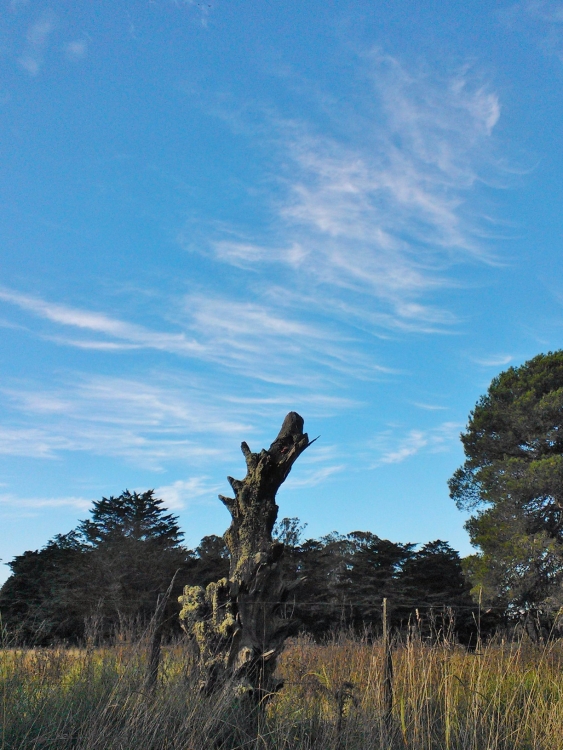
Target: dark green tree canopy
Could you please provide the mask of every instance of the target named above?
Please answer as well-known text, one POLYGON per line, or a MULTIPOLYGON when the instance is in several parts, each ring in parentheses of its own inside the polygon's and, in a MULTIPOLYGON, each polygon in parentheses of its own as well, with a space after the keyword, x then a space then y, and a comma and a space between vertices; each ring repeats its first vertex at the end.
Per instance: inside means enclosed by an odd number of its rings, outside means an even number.
POLYGON ((555 606, 563 573, 563 350, 535 357, 518 368, 512 367, 495 378, 470 415, 467 429, 461 437, 466 457, 465 464, 455 472, 449 483, 451 495, 460 509, 472 510, 474 514, 466 524, 473 544, 482 552, 467 563, 475 584, 492 600, 496 599, 517 608, 555 606))
POLYGON ((154 489, 139 493, 126 490, 117 497, 110 496, 94 502, 90 519, 80 522, 78 529, 87 544, 95 546, 115 540, 149 541, 165 547, 173 547, 178 545, 184 537, 177 523, 177 516, 165 513, 162 500, 155 497, 154 489))
POLYGON ((180 545, 183 535, 173 514, 167 513, 162 500, 155 496, 154 489, 139 493, 126 490, 121 495, 94 502, 90 519, 80 522, 78 526, 79 535, 84 541, 86 553, 80 566, 73 573, 71 586, 65 586, 64 595, 76 601, 84 612, 101 611, 109 626, 124 619, 145 621, 152 616, 159 595, 166 590, 177 570, 188 571, 192 555, 180 545))
MULTIPOLYGON (((39 551, 25 553, 10 563, 12 575, 0 590, 0 608, 4 621, 15 635, 25 642, 43 644, 59 639, 75 640, 82 636, 85 620, 94 616, 103 620, 104 633, 110 632, 120 624, 135 622, 135 627, 143 627, 153 614, 160 594, 166 591, 177 570, 189 576, 195 565, 194 555, 181 545, 182 534, 177 523, 177 516, 167 513, 162 500, 156 498, 153 489, 140 493, 125 491, 117 497, 103 498, 93 504, 90 519, 80 522, 76 530, 64 536, 58 535, 39 551)), ((170 621, 176 622, 175 608, 170 621)))
POLYGON ((406 597, 412 601, 411 610, 413 605, 442 606, 446 603, 451 606, 466 606, 470 603, 468 585, 464 577, 459 553, 446 542, 441 540, 436 540, 423 545, 421 549, 410 555, 403 565, 402 574, 406 597))
POLYGON ((556 531, 561 531, 563 503, 563 350, 536 357, 518 368, 511 368, 494 379, 485 395, 481 398, 470 416, 466 432, 461 437, 466 456, 465 464, 455 472, 449 484, 452 496, 460 508, 471 509, 483 504, 493 504, 511 499, 524 506, 542 527, 548 527, 556 531))
POLYGON ((197 585, 207 586, 210 583, 224 578, 228 575, 230 563, 228 549, 222 536, 212 535, 208 535, 203 537, 195 551, 196 557, 193 569, 190 573, 190 581, 197 585))
MULTIPOLYGON (((75 642, 84 636, 85 622, 99 621, 103 636, 112 634, 116 628, 143 628, 153 613, 160 594, 165 591, 178 568, 181 572, 175 582, 204 586, 229 575, 229 557, 224 538, 214 535, 205 536, 193 553, 173 541, 181 537, 174 519, 152 493, 126 493, 94 503, 89 520, 80 523, 78 529, 52 539, 41 550, 25 552, 10 563, 12 574, 0 591, 0 609, 3 624, 15 640, 32 645, 45 645, 62 640, 75 642)), ((358 531, 343 535, 334 532, 320 539, 302 540, 303 525, 298 518, 283 518, 275 525, 274 537, 287 546, 282 563, 287 580, 303 579, 282 609, 287 618, 298 618, 302 628, 318 638, 335 629, 353 627, 362 632, 367 627, 376 633, 381 627, 381 599, 388 596, 391 621, 395 628, 407 623, 416 607, 426 614, 430 608, 457 607, 456 613, 466 612, 469 602, 458 555, 443 541, 430 542, 415 552, 415 545, 390 542, 370 532, 358 531)), ((176 600, 171 596, 167 622, 177 624, 176 600)))
POLYGON ((83 625, 82 618, 73 606, 61 605, 57 596, 60 582, 66 571, 79 567, 84 551, 84 546, 76 532, 71 531, 68 535, 58 535, 47 543, 43 549, 36 551, 27 551, 17 556, 9 564, 12 574, 0 589, 0 607, 3 623, 18 640, 32 644, 41 643, 54 637, 61 639, 71 638, 83 625))

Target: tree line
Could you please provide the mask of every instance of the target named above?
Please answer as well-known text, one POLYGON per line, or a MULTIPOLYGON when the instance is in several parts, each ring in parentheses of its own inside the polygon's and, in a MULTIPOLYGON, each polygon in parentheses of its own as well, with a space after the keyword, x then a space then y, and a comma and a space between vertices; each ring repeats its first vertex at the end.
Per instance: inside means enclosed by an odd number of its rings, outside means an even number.
MULTIPOLYGON (((319 539, 303 539, 304 528, 297 519, 282 519, 274 531, 286 549, 281 561, 286 579, 300 581, 284 608, 287 616, 297 619, 301 628, 318 638, 341 627, 376 631, 381 625, 381 600, 387 597, 392 626, 399 627, 414 623, 424 631, 443 627, 453 612, 459 637, 469 643, 477 628, 488 633, 499 627, 523 623, 531 634, 546 634, 561 625, 563 606, 563 350, 538 356, 498 375, 476 405, 461 436, 466 460, 449 481, 450 493, 459 508, 472 514, 465 525, 476 552, 463 560, 445 541, 437 540, 421 546, 391 542, 365 530, 342 535, 335 532, 319 539)), ((77 642, 93 627, 101 638, 119 631, 144 628, 176 573, 166 615, 167 628, 172 633, 179 628, 177 598, 184 585, 205 586, 228 575, 229 559, 222 537, 205 536, 195 550, 185 548, 177 517, 167 511, 151 489, 145 493, 127 492, 94 502, 90 517, 68 534, 55 536, 41 550, 24 552, 9 563, 12 573, 0 591, 2 625, 11 638, 28 643, 77 642)))
MULTIPOLYGON (((143 493, 125 491, 117 497, 104 498, 94 503, 89 519, 83 521, 70 533, 54 537, 41 550, 24 552, 9 563, 12 573, 0 591, 0 610, 3 625, 14 642, 42 645, 63 641, 74 643, 82 641, 94 625, 98 638, 111 637, 121 631, 142 632, 152 617, 159 599, 176 575, 167 608, 167 632, 179 632, 177 598, 186 584, 205 586, 228 575, 229 563, 227 548, 221 536, 205 536, 195 550, 185 548, 177 517, 167 512, 152 490, 143 493)), ((443 541, 430 542, 417 550, 413 544, 394 543, 369 532, 333 533, 319 539, 302 539, 304 528, 296 518, 286 518, 277 523, 274 536, 286 546, 283 561, 285 578, 301 580, 289 602, 284 604, 285 615, 297 620, 300 628, 318 638, 340 628, 379 629, 381 621, 381 600, 387 596, 395 625, 417 616, 424 618, 432 607, 438 612, 450 606, 464 618, 473 607, 459 554, 443 541)))

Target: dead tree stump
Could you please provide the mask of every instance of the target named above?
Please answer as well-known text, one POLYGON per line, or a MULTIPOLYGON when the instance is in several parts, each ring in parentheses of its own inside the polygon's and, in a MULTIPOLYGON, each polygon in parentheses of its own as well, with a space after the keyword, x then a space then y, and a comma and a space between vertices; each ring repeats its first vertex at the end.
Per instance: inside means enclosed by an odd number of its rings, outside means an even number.
POLYGON ((284 420, 281 430, 269 449, 254 454, 245 441, 240 445, 246 461, 247 472, 243 481, 228 477, 235 498, 219 496, 230 512, 233 521, 224 536, 230 555, 230 576, 205 588, 187 586, 179 600, 183 606, 180 616, 184 628, 197 644, 201 660, 207 670, 207 688, 212 689, 220 675, 230 678, 239 693, 246 693, 259 703, 282 687, 273 677, 277 658, 294 623, 280 616, 280 609, 294 583, 288 585, 283 579, 281 562, 284 546, 271 538, 278 511, 275 496, 298 457, 312 442, 303 431, 304 421, 298 413, 290 412, 284 420))

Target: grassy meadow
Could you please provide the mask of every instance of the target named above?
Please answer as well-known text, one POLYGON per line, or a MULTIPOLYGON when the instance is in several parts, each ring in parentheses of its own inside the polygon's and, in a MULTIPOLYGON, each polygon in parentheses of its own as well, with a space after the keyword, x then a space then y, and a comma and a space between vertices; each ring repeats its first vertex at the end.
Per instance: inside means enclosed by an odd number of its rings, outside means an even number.
POLYGON ((153 691, 146 687, 147 651, 143 646, 119 643, 110 648, 21 650, 5 648, 0 653, 0 750, 64 749, 99 750, 201 750, 214 747, 282 750, 406 749, 419 750, 563 750, 563 643, 492 642, 473 653, 453 644, 431 645, 414 636, 394 645, 393 713, 386 718, 382 684, 383 644, 350 637, 342 637, 322 646, 302 637, 289 643, 279 662, 279 672, 286 686, 271 700, 256 724, 242 716, 230 693, 205 696, 199 688, 201 676, 188 649, 180 645, 164 647, 157 686, 153 691))

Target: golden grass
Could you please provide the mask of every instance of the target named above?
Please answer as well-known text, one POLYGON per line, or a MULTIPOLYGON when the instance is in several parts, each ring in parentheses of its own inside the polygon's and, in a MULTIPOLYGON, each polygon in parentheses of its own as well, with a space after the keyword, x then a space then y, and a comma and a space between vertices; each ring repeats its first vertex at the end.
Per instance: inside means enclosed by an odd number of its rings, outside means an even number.
POLYGON ((272 699, 258 724, 251 725, 240 716, 229 693, 205 698, 198 689, 199 674, 186 649, 180 646, 164 648, 157 691, 146 691, 146 649, 125 645, 91 651, 73 649, 0 650, 0 750, 58 748, 141 750, 202 750, 216 746, 228 750, 245 747, 297 750, 361 749, 414 750, 563 750, 563 643, 493 642, 474 654, 451 644, 432 646, 414 637, 394 647, 393 714, 386 719, 382 686, 383 644, 342 637, 326 645, 317 645, 305 637, 291 642, 279 661, 279 670, 286 687, 272 699))

